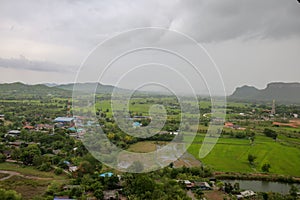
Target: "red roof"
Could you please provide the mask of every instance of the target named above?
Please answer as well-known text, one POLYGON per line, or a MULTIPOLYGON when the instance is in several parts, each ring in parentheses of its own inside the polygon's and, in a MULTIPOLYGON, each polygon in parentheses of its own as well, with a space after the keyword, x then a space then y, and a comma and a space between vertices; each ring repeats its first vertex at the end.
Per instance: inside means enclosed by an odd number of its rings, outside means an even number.
POLYGON ((235 125, 233 123, 229 122, 225 122, 225 125, 223 126, 228 127, 233 127, 235 125))
POLYGON ((34 127, 32 126, 27 125, 27 126, 22 127, 25 129, 34 129, 34 127))

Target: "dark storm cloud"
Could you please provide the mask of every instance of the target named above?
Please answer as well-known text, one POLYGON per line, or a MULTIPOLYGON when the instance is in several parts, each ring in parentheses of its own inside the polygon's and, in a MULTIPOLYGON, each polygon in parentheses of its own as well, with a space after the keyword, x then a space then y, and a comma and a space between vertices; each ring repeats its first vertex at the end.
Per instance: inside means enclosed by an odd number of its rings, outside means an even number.
POLYGON ((54 42, 60 44, 85 47, 94 44, 115 33, 134 28, 150 26, 156 26, 173 29, 188 34, 202 42, 221 41, 239 37, 248 38, 256 37, 265 38, 283 38, 300 34, 300 7, 296 0, 192 0, 167 0, 163 1, 155 0, 151 1, 143 0, 125 0, 119 1, 113 0, 95 1, 89 1, 11 1, 1 2, 0 11, 0 17, 2 24, 1 30, 11 33, 11 35, 44 42, 54 42))
POLYGON ((203 42, 219 41, 237 38, 243 38, 247 39, 256 38, 266 38, 277 39, 300 35, 300 5, 294 0, 288 0, 284 1, 280 0, 225 0, 221 1, 217 0, 198 1, 195 0, 191 1, 182 1, 180 6, 178 18, 174 20, 175 27, 182 28, 182 31, 186 31, 194 37, 203 42), (180 21, 186 22, 180 26, 180 21), (177 22, 179 25, 176 27, 177 22))

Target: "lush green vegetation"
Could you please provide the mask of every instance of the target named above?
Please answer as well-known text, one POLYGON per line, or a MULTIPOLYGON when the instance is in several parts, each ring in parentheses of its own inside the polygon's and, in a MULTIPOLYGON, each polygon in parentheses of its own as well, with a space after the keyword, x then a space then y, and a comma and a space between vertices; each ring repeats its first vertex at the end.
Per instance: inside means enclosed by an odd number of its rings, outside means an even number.
MULTIPOLYGON (((296 176, 300 176, 300 169, 296 166, 300 166, 300 148, 283 145, 279 142, 274 141, 273 139, 262 136, 256 136, 253 146, 249 140, 249 139, 224 138, 220 138, 214 149, 210 152, 208 156, 202 159, 203 163, 212 167, 217 171, 234 172, 262 172, 261 167, 266 163, 271 164, 270 173, 280 174, 296 176), (248 157, 249 154, 255 155, 257 157, 253 165, 249 164, 248 157)), ((197 158, 200 150, 201 144, 199 143, 193 143, 188 151, 197 158)), ((197 136, 196 141, 200 141, 205 137, 200 135, 201 136, 197 136)))
MULTIPOLYGON (((72 198, 84 199, 88 197, 94 197, 101 199, 109 192, 132 199, 190 199, 185 186, 179 180, 208 181, 208 177, 213 176, 214 171, 227 172, 235 172, 240 174, 261 173, 268 175, 286 175, 281 180, 288 180, 289 176, 300 177, 300 128, 272 125, 273 121, 284 123, 288 123, 293 113, 300 114, 300 105, 277 105, 277 115, 270 117, 271 102, 266 104, 231 102, 227 103, 227 112, 226 121, 233 124, 220 131, 221 136, 214 148, 205 158, 201 159, 202 165, 190 167, 174 168, 174 163, 170 163, 169 167, 147 174, 132 174, 122 173, 103 165, 90 154, 79 139, 76 131, 69 130, 69 125, 61 126, 53 123, 54 118, 71 114, 72 110, 68 111, 68 96, 71 92, 56 88, 52 90, 41 85, 36 87, 33 93, 28 92, 33 88, 17 83, 9 86, 12 91, 4 92, 0 102, 0 113, 5 115, 0 121, 0 170, 11 171, 15 173, 11 176, 6 173, 0 173, 0 187, 6 190, 0 190, 0 194, 7 195, 14 195, 17 200, 20 193, 23 199, 53 199, 53 196, 68 196, 72 198), (100 177, 99 175, 105 172, 114 172, 112 177, 100 177), (6 134, 11 130, 20 130, 20 134, 16 135, 6 134), (15 92, 19 86, 24 92, 15 92), (44 128, 37 128, 42 124, 44 128), (16 194, 9 190, 16 190, 16 194)), ((183 125, 187 131, 179 134, 176 142, 190 142, 190 132, 197 132, 197 136, 187 151, 199 160, 199 151, 212 118, 210 100, 201 97, 198 102, 192 102, 189 98, 185 98, 186 113, 181 114, 180 105, 177 99, 170 96, 137 94, 129 101, 129 115, 134 122, 139 122, 144 127, 152 121, 149 117, 149 108, 155 104, 163 105, 168 115, 160 134, 147 138, 136 138, 125 133, 119 128, 113 117, 110 96, 106 94, 97 94, 96 99, 96 114, 104 132, 111 142, 124 149, 135 152, 145 152, 156 151, 157 145, 163 146, 175 137, 168 132, 177 132, 179 128, 181 115, 185 116, 189 121, 183 125), (197 108, 201 114, 198 122, 197 108)), ((198 197, 207 195, 202 191, 195 190, 192 194, 198 197)), ((270 199, 280 196, 276 194, 260 194, 262 199, 264 195, 269 195, 270 199)), ((81 113, 91 112, 91 108, 82 108, 81 113)), ((143 163, 136 163, 132 167, 143 168, 143 163)), ((223 196, 234 195, 229 189, 223 196)), ((289 196, 279 198, 289 198, 289 196)))

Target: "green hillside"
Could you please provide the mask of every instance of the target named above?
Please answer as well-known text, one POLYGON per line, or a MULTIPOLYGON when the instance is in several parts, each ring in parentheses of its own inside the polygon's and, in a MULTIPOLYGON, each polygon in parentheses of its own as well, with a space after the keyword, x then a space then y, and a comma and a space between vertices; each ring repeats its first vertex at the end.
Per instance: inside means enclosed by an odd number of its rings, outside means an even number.
POLYGON ((10 83, 0 84, 0 89, 1 99, 41 99, 46 98, 50 96, 61 97, 69 97, 71 96, 71 92, 58 88, 49 87, 45 85, 41 84, 35 85, 29 85, 18 82, 14 82, 16 83, 10 83))

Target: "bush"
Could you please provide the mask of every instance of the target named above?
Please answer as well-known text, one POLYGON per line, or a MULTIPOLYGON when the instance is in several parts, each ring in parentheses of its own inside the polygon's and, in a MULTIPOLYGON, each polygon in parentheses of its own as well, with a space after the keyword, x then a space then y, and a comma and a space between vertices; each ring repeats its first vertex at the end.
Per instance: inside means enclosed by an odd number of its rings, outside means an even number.
POLYGON ((254 162, 257 157, 251 154, 248 154, 248 160, 250 164, 254 164, 254 162))
POLYGON ((276 133, 277 132, 271 129, 265 128, 263 132, 267 137, 270 137, 276 140, 278 134, 276 133))
POLYGON ((44 163, 38 167, 39 170, 44 171, 50 171, 52 169, 50 164, 48 163, 44 163))
POLYGON ((64 169, 58 168, 57 167, 54 171, 55 174, 58 175, 62 174, 63 170, 64 169))
POLYGON ((6 158, 6 156, 4 154, 0 153, 0 163, 3 162, 5 162, 6 158))
POLYGON ((265 172, 269 172, 269 170, 271 167, 269 163, 265 163, 262 167, 262 171, 265 172))
POLYGON ((20 200, 22 199, 20 193, 19 195, 16 191, 12 190, 5 190, 0 188, 0 195, 1 199, 6 200, 20 200))

